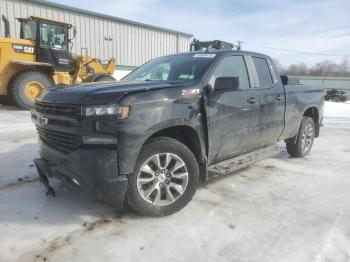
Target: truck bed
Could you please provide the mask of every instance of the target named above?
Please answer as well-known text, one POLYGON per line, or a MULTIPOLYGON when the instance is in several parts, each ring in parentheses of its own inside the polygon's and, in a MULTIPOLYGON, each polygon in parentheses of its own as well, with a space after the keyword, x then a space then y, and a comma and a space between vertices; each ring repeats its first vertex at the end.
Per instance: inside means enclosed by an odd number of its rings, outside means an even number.
POLYGON ((322 111, 323 113, 323 102, 322 104, 324 94, 324 90, 321 86, 298 85, 285 85, 286 108, 285 111, 285 127, 281 139, 287 139, 293 137, 296 133, 299 127, 300 121, 306 109, 313 107, 317 109, 319 113, 320 111, 319 119, 323 118, 322 111))

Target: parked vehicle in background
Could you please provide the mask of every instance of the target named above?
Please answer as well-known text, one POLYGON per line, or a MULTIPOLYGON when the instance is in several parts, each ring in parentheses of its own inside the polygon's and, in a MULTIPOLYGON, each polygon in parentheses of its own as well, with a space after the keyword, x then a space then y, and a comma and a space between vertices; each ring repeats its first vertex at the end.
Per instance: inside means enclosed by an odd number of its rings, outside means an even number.
POLYGON ((35 163, 41 178, 50 193, 54 193, 47 178, 53 176, 72 183, 95 194, 101 200, 116 207, 121 207, 125 200, 133 209, 142 214, 153 216, 169 215, 183 208, 192 198, 200 181, 206 182, 210 173, 226 174, 276 153, 276 142, 285 140, 288 153, 294 157, 303 157, 310 152, 315 137, 319 136, 323 113, 323 91, 321 87, 287 85, 288 78, 283 76, 283 82, 268 56, 256 53, 227 50, 213 50, 185 53, 157 58, 140 67, 119 83, 94 83, 50 90, 38 99, 32 117, 38 131, 41 157, 35 163))
POLYGON ((346 92, 344 91, 338 90, 336 89, 326 90, 326 96, 325 94, 324 98, 326 101, 341 102, 345 102, 350 99, 348 98, 350 97, 346 96, 346 92))
POLYGON ((20 24, 20 38, 11 38, 10 33, 9 22, 6 17, 2 16, 5 26, 5 38, 0 38, 0 97, 2 101, 8 102, 13 100, 21 109, 29 109, 33 108, 35 99, 41 95, 44 90, 53 85, 70 85, 84 82, 113 81, 114 79, 112 76, 115 69, 115 59, 110 59, 107 65, 103 65, 100 61, 85 54, 77 55, 70 53, 69 46, 72 39, 69 39, 69 30, 73 29, 74 37, 76 33, 75 27, 66 23, 45 18, 31 16, 27 18, 19 18, 20 24))

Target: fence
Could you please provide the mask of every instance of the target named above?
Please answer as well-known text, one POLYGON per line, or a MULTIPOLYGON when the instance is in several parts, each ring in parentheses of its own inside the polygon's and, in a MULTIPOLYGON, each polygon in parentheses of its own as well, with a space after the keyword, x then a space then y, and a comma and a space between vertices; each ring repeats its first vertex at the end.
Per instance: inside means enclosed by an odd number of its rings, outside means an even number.
POLYGON ((350 77, 327 77, 307 76, 289 76, 289 79, 295 80, 299 79, 300 83, 300 84, 321 86, 326 90, 332 89, 335 88, 339 90, 343 90, 344 91, 350 96, 350 77))

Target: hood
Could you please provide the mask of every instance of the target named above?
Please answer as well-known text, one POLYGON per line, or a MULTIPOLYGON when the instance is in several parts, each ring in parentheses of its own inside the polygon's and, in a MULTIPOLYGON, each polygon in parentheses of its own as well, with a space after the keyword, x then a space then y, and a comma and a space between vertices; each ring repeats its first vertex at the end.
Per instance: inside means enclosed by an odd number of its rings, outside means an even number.
POLYGON ((184 86, 184 82, 153 81, 149 82, 131 82, 121 81, 119 82, 101 82, 89 83, 78 85, 68 86, 58 86, 50 89, 43 94, 38 100, 44 102, 51 102, 75 104, 105 104, 118 102, 124 96, 132 93, 165 88, 170 88, 184 86))

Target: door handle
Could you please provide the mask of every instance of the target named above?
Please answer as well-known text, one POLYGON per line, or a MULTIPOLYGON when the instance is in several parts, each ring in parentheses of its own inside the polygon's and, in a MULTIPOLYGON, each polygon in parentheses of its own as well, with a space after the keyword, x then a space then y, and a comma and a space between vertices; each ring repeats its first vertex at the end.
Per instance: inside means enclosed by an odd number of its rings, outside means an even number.
POLYGON ((251 104, 255 104, 257 101, 258 100, 254 97, 251 97, 247 99, 247 102, 251 104))
POLYGON ((282 95, 276 95, 275 98, 275 100, 280 101, 283 99, 282 95))

